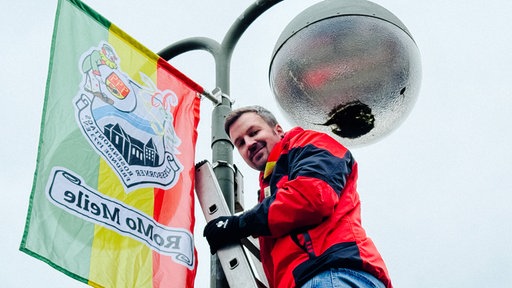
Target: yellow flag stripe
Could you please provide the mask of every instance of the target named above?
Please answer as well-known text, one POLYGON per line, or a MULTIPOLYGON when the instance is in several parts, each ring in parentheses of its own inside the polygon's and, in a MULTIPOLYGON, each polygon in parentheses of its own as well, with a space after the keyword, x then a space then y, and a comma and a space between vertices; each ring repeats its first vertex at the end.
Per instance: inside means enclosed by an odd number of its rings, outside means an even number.
MULTIPOLYGON (((94 235, 90 265, 90 278, 100 283, 109 283, 109 287, 153 287, 153 262, 151 249, 142 243, 133 239, 119 234, 112 230, 96 225, 94 235), (106 263, 119 263, 116 265, 106 265, 106 263)), ((120 60, 120 69, 135 81, 141 83, 140 71, 149 76, 156 84, 156 60, 147 58, 151 53, 142 54, 136 50, 142 47, 132 47, 136 41, 130 41, 131 38, 115 26, 111 24, 108 42, 114 49, 120 60)), ((149 216, 153 216, 154 188, 146 188, 138 189, 129 193, 125 192, 124 188, 117 175, 105 161, 101 158, 98 180, 98 190, 110 197, 117 199, 149 216)))

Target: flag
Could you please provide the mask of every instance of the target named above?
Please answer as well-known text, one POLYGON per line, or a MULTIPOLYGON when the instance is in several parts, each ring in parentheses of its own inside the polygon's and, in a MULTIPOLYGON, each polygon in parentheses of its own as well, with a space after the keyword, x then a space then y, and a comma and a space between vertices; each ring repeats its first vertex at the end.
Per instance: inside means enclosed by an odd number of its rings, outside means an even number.
POLYGON ((54 29, 35 174, 25 228, 20 250, 45 262, 71 277, 95 287, 193 287, 197 264, 197 253, 193 241, 194 213, 194 162, 199 116, 199 94, 204 92, 202 88, 99 14, 78 0, 59 0, 54 29))

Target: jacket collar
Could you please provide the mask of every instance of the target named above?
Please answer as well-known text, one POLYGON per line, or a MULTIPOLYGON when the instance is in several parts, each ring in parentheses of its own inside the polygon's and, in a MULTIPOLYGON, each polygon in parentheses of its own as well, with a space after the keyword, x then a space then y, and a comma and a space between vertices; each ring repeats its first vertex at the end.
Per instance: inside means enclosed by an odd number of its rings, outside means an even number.
POLYGON ((288 144, 291 138, 295 137, 298 134, 304 131, 304 129, 300 127, 294 127, 289 131, 284 134, 283 139, 277 143, 273 148, 269 155, 264 171, 260 173, 260 180, 266 180, 272 173, 275 167, 277 161, 280 156, 283 152, 283 151, 288 152, 288 144))

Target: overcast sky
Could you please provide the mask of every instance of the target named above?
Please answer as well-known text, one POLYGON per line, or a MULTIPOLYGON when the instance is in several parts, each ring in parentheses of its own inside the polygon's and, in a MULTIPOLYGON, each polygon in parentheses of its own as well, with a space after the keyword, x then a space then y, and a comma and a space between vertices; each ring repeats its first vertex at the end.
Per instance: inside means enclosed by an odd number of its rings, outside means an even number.
MULTIPOLYGON (((398 129, 377 143, 352 150, 360 169, 359 191, 362 199, 363 224, 383 255, 395 286, 401 288, 512 287, 512 195, 511 173, 512 169, 512 130, 509 118, 512 112, 512 35, 509 17, 512 13, 512 2, 503 0, 466 0, 438 1, 374 0, 400 18, 413 35, 421 53, 423 75, 420 93, 413 111, 398 129)), ((0 95, 3 101, 0 110, 0 178, 4 200, 0 202, 1 243, 0 270, 2 287, 87 287, 38 260, 18 251, 24 227, 35 166, 54 18, 57 1, 2 1, 4 7, 0 21, 2 61, 0 95)), ((168 0, 86 0, 87 4, 156 53, 175 41, 194 36, 202 36, 221 41, 231 24, 253 1, 242 0, 188 1, 168 0)), ((287 130, 293 126, 279 112, 268 85, 268 67, 272 50, 279 35, 289 21, 307 7, 320 1, 288 0, 275 6, 253 23, 237 45, 232 61, 231 94, 236 100, 235 107, 251 104, 264 105, 276 113, 287 130)), ((177 57, 171 63, 208 90, 213 90, 215 84, 213 62, 208 53, 196 51, 177 57)), ((200 256, 196 287, 209 287, 209 252, 202 234, 205 219, 197 209, 196 244, 200 256)), ((213 104, 203 99, 196 160, 210 159, 210 114, 213 104)), ((256 202, 257 177, 235 152, 235 160, 244 175, 246 204, 250 206, 256 202)))

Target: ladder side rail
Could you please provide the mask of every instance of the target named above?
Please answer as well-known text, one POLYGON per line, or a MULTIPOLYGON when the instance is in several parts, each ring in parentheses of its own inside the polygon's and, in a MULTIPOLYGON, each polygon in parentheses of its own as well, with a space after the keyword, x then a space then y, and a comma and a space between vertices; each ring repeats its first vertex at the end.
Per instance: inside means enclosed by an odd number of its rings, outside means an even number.
POLYGON ((258 287, 263 288, 269 287, 268 281, 264 272, 261 260, 258 240, 251 236, 241 239, 241 242, 248 252, 250 257, 250 262, 252 263, 253 273, 255 273, 257 280, 261 283, 258 283, 258 287))

